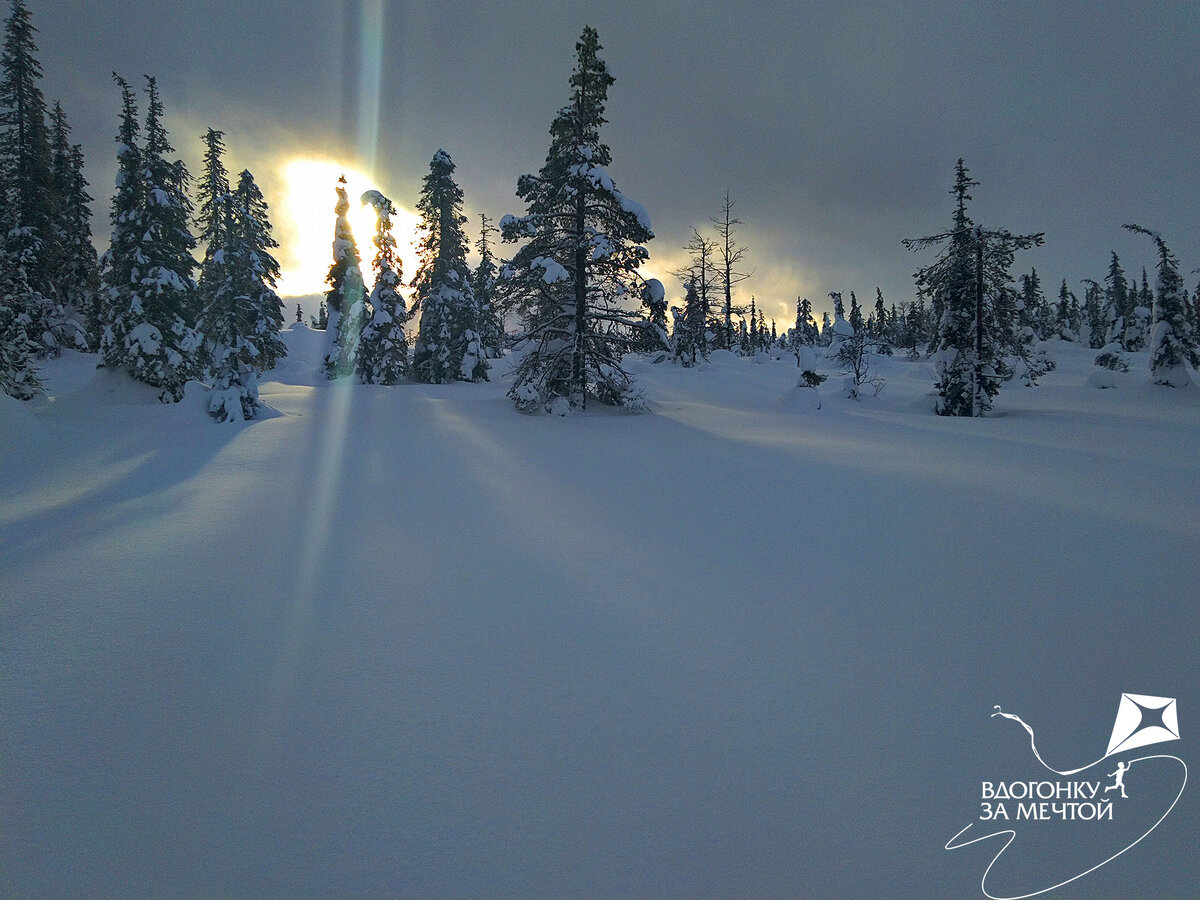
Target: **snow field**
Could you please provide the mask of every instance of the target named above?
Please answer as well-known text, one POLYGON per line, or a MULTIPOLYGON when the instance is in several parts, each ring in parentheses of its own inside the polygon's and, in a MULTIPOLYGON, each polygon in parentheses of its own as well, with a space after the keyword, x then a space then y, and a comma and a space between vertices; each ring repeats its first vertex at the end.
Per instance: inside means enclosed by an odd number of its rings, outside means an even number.
MULTIPOLYGON (((824 359, 820 411, 797 389, 794 359, 757 364, 722 353, 695 370, 631 359, 653 411, 637 416, 597 409, 565 418, 518 415, 504 396, 508 381, 384 387, 327 383, 319 373, 324 336, 295 325, 285 335, 291 355, 261 380, 260 398, 279 415, 246 424, 214 425, 195 390, 176 406, 72 353, 47 367, 51 400, 0 403, 0 810, 0 866, 7 895, 953 896, 973 891, 988 854, 941 849, 970 813, 977 766, 997 734, 987 716, 997 702, 1037 720, 1040 747, 1057 756, 1087 756, 1124 690, 1181 697, 1181 720, 1200 695, 1196 658, 1200 525, 1200 393, 1150 387, 1142 354, 1127 385, 1106 391, 1083 387, 1095 352, 1050 344, 1059 367, 1036 389, 1007 385, 991 418, 964 421, 933 416, 929 364, 877 359, 881 396, 850 402, 824 359)), ((1082 896, 1193 894, 1196 871, 1152 861, 1189 858, 1199 822, 1190 803, 1155 833, 1152 853, 1131 853, 1079 887, 1082 896)))

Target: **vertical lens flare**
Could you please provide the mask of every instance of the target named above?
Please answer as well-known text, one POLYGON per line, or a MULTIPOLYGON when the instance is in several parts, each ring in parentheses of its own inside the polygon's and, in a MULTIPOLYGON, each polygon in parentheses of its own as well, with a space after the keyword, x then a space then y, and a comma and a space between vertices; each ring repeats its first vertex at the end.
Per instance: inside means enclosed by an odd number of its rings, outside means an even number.
POLYGON ((379 136, 379 127, 384 11, 382 0, 366 0, 361 5, 359 61, 359 82, 357 120, 358 156, 366 162, 369 171, 375 171, 376 167, 379 136))

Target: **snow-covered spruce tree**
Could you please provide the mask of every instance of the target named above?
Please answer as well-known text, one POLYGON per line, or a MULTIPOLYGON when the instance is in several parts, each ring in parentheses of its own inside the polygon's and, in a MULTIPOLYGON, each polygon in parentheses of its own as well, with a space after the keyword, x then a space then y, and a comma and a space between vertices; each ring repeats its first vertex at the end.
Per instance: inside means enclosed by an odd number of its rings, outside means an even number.
POLYGON ((419 329, 413 356, 413 377, 424 383, 443 383, 455 380, 486 381, 487 369, 478 329, 479 310, 472 290, 470 269, 466 261, 466 241, 462 229, 467 219, 461 212, 463 193, 453 179, 454 163, 444 150, 438 150, 431 161, 429 173, 425 178, 417 209, 421 215, 423 235, 419 247, 420 266, 414 278, 415 303, 420 309, 419 329))
POLYGON ((479 315, 479 338, 485 358, 499 358, 502 354, 502 346, 504 335, 503 318, 496 294, 497 268, 491 250, 489 235, 498 232, 486 215, 480 214, 481 223, 480 236, 476 246, 481 259, 472 276, 471 284, 479 315))
POLYGON ((688 280, 683 308, 674 310, 674 324, 671 340, 672 359, 685 367, 691 367, 707 358, 705 336, 707 329, 707 319, 705 305, 699 294, 695 282, 688 280))
POLYGON ((530 311, 522 341, 528 351, 518 365, 509 395, 521 410, 545 409, 561 413, 586 406, 588 398, 630 409, 645 406, 631 376, 620 364, 629 347, 636 318, 622 306, 637 301, 638 268, 648 255, 642 244, 654 237, 644 208, 622 195, 605 169, 611 162, 611 151, 600 139, 608 88, 615 81, 598 55, 601 48, 596 30, 586 27, 576 45, 577 63, 570 80, 571 97, 550 125, 551 145, 540 173, 520 177, 516 195, 527 203, 524 217, 505 216, 500 225, 505 241, 526 241, 505 269, 504 290, 530 311))
POLYGON ((1032 343, 1042 339, 1050 334, 1048 308, 1036 269, 1031 269, 1030 274, 1021 276, 1021 293, 1017 304, 1018 318, 1017 324, 1018 338, 1025 343, 1032 343))
POLYGON ((405 328, 409 315, 405 302, 399 291, 402 281, 401 262, 396 253, 396 241, 392 231, 392 217, 396 211, 392 202, 378 191, 368 191, 360 198, 376 210, 377 220, 374 242, 376 253, 373 262, 375 274, 374 286, 369 299, 370 316, 364 327, 356 366, 360 382, 395 385, 407 374, 409 351, 405 328))
POLYGON ((280 267, 269 251, 277 245, 270 234, 267 206, 249 170, 241 172, 237 188, 214 196, 212 214, 222 220, 213 229, 224 245, 217 250, 206 254, 207 274, 211 280, 205 293, 206 304, 199 323, 210 351, 212 386, 208 409, 220 421, 252 419, 258 411, 258 375, 272 368, 287 351, 278 334, 282 323, 282 304, 274 290, 280 267))
POLYGON ((691 240, 682 248, 689 253, 689 264, 671 273, 685 285, 692 284, 703 308, 704 328, 695 333, 698 353, 706 358, 713 340, 724 326, 713 314, 713 306, 719 282, 719 274, 716 263, 718 248, 717 241, 705 237, 693 226, 691 240))
POLYGON ((201 317, 200 331, 206 338, 199 355, 200 368, 206 368, 213 362, 211 354, 215 347, 213 335, 207 333, 207 328, 212 325, 212 309, 221 307, 223 298, 232 288, 228 267, 231 242, 229 230, 233 221, 228 173, 223 160, 224 149, 223 132, 209 128, 201 138, 205 145, 202 172, 197 185, 196 225, 199 231, 198 239, 203 249, 197 288, 201 317))
POLYGON ((650 353, 668 350, 670 346, 667 330, 667 304, 664 285, 657 278, 646 279, 641 292, 642 316, 636 330, 634 348, 637 352, 650 353))
POLYGON ((327 305, 326 346, 324 368, 327 378, 334 379, 354 373, 365 315, 366 292, 360 267, 360 256, 347 216, 350 206, 345 187, 347 181, 341 176, 336 187, 337 195, 333 261, 326 280, 330 287, 325 296, 327 305))
POLYGON ((1045 371, 1045 363, 1034 357, 1018 338, 1017 316, 1018 308, 1009 273, 1015 250, 1042 244, 1042 234, 1015 236, 1004 230, 985 229, 974 224, 966 212, 969 190, 979 183, 970 179, 962 158, 957 162, 955 183, 951 191, 956 203, 950 232, 902 242, 912 251, 945 244, 939 259, 916 274, 917 294, 930 297, 936 310, 941 311, 934 354, 938 398, 934 407, 939 415, 980 416, 987 412, 1002 382, 1013 374, 1004 357, 1009 352, 1024 362, 1026 379, 1031 383, 1045 371))
POLYGON ((83 173, 82 147, 69 141, 70 129, 61 105, 55 102, 51 118, 52 175, 58 211, 53 227, 57 252, 51 277, 64 318, 61 340, 81 349, 98 348, 100 328, 97 294, 99 286, 99 272, 97 254, 92 240, 90 203, 93 199, 87 191, 88 183, 83 173))
POLYGON ((252 317, 248 333, 257 350, 256 362, 259 373, 272 370, 288 351, 279 334, 284 324, 283 303, 275 291, 281 268, 271 252, 279 246, 272 235, 268 205, 250 170, 242 170, 233 193, 234 278, 250 299, 252 317))
POLYGON ((208 406, 209 412, 218 422, 254 419, 258 409, 257 370, 257 349, 248 334, 254 313, 245 282, 245 261, 235 233, 235 209, 232 195, 227 190, 213 197, 206 212, 210 220, 208 233, 219 235, 220 245, 214 248, 210 245, 206 252, 203 295, 204 304, 197 325, 206 342, 211 384, 208 406))
POLYGON ((1192 382, 1186 365, 1200 369, 1200 358, 1186 313, 1183 283, 1177 260, 1158 233, 1136 225, 1126 224, 1125 229, 1149 236, 1155 243, 1159 256, 1157 286, 1153 312, 1154 324, 1149 343, 1151 377, 1155 384, 1182 388, 1192 382))
POLYGON ((876 292, 876 300, 871 317, 868 321, 868 332, 878 353, 887 356, 891 356, 898 337, 897 328, 896 308, 893 303, 890 314, 885 307, 881 288, 877 285, 876 292))
POLYGON ((1103 319, 1108 324, 1104 344, 1120 343, 1123 350, 1128 348, 1124 346, 1126 326, 1130 315, 1136 304, 1136 291, 1131 298, 1125 275, 1121 267, 1117 253, 1112 251, 1109 271, 1105 278, 1103 319))
POLYGON ((186 192, 188 174, 181 161, 170 162, 165 155, 173 151, 162 121, 163 110, 154 78, 147 77, 148 106, 143 147, 134 153, 127 152, 137 132, 129 86, 117 76, 124 98, 119 136, 120 152, 117 192, 113 200, 114 238, 105 263, 108 311, 106 332, 102 347, 105 365, 122 368, 140 381, 163 389, 160 397, 164 402, 181 400, 185 382, 198 374, 197 355, 201 340, 193 325, 198 314, 196 285, 191 275, 196 265, 192 252, 196 244, 189 227, 191 204, 186 192))
POLYGON ((801 363, 803 347, 815 345, 820 336, 817 327, 812 315, 812 304, 807 298, 797 297, 795 324, 788 335, 788 347, 790 351, 796 358, 798 367, 801 363))
POLYGON ((46 121, 47 105, 38 83, 42 76, 30 13, 23 0, 13 0, 5 28, 3 53, 0 57, 0 262, 10 268, 3 274, 5 293, 2 299, 8 311, 6 316, 25 336, 11 346, 32 346, 38 357, 59 352, 55 326, 64 318, 55 303, 52 274, 55 252, 53 224, 57 211, 52 172, 52 158, 46 121))
POLYGON ((114 73, 114 79, 122 91, 122 109, 117 137, 118 149, 118 170, 110 210, 111 235, 109 248, 100 259, 101 271, 100 316, 102 324, 100 346, 103 364, 114 368, 123 365, 126 330, 138 323, 130 321, 132 312, 141 309, 140 298, 135 302, 134 284, 139 268, 140 245, 144 234, 144 205, 145 186, 141 178, 140 126, 133 92, 126 81, 114 73))
POLYGON ((1073 292, 1069 290, 1066 279, 1062 279, 1058 302, 1055 306, 1053 324, 1054 334, 1063 340, 1071 342, 1079 342, 1078 301, 1073 292))
POLYGON ((28 312, 30 296, 38 296, 28 283, 23 256, 14 256, 17 251, 13 245, 0 242, 0 389, 10 396, 20 400, 29 400, 43 388, 35 362, 40 345, 29 334, 36 327, 28 312))
POLYGON ((310 314, 310 327, 314 330, 326 331, 328 324, 328 305, 323 297, 319 303, 318 314, 314 316, 310 314))
POLYGON ((1104 287, 1092 279, 1082 279, 1081 283, 1085 288, 1084 299, 1081 312, 1082 324, 1086 325, 1088 347, 1091 349, 1100 349, 1106 346, 1109 328, 1107 310, 1104 296, 1104 287))

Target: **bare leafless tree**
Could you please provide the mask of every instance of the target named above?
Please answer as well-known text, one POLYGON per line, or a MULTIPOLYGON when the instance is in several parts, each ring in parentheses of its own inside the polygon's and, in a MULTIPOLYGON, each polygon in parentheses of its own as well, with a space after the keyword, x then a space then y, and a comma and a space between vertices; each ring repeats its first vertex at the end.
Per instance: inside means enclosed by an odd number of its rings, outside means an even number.
POLYGON ((736 285, 752 276, 753 272, 740 272, 740 265, 748 252, 748 246, 737 242, 734 237, 736 227, 743 224, 742 220, 734 217, 732 211, 735 204, 727 189, 719 215, 710 218, 717 231, 717 256, 720 284, 724 293, 723 319, 723 333, 719 338, 719 347, 730 348, 733 332, 732 319, 733 313, 741 311, 734 308, 732 301, 733 290, 736 285))

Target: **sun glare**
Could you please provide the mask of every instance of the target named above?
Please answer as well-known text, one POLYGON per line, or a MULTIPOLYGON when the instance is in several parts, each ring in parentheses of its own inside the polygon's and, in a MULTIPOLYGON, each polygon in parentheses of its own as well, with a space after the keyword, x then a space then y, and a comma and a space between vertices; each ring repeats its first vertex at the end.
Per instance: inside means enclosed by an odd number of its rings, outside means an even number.
MULTIPOLYGON (((336 189, 339 176, 345 175, 350 208, 348 216, 361 257, 364 279, 369 286, 374 281, 370 269, 375 250, 372 242, 377 224, 374 209, 360 202, 361 195, 368 190, 381 190, 366 174, 331 160, 295 159, 285 165, 282 172, 285 191, 278 226, 281 270, 278 291, 283 298, 321 293, 327 289, 325 278, 332 262, 332 245, 335 221, 336 189)), ((415 271, 415 243, 419 217, 405 209, 389 195, 398 211, 392 222, 406 281, 415 271)))

